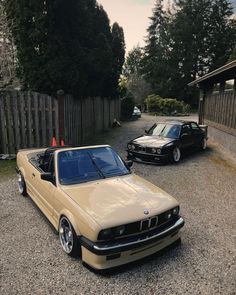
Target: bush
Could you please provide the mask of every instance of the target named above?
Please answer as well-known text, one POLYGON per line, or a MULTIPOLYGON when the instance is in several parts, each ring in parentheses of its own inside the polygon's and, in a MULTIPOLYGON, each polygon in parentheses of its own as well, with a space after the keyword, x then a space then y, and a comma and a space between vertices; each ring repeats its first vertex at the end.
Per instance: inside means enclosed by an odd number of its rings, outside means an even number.
POLYGON ((122 99, 121 104, 121 118, 124 119, 130 119, 132 116, 133 111, 135 104, 133 95, 130 93, 129 93, 122 99))
POLYGON ((148 112, 155 113, 159 115, 168 115, 185 114, 189 113, 190 109, 190 106, 185 104, 181 101, 176 100, 178 99, 168 98, 163 98, 158 95, 151 95, 147 97, 146 101, 148 112))

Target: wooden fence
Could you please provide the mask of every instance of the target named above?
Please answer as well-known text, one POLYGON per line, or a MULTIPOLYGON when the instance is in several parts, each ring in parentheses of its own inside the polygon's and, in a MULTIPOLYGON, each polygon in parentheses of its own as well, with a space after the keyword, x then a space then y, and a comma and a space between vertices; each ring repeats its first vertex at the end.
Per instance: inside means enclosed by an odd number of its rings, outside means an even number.
POLYGON ((20 148, 43 147, 49 146, 53 136, 55 136, 59 142, 59 137, 63 137, 67 145, 78 145, 84 143, 98 133, 109 128, 115 118, 119 119, 120 115, 120 105, 119 100, 112 100, 104 98, 88 98, 79 100, 68 95, 59 100, 50 96, 33 92, 11 91, 0 92, 0 153, 8 154, 15 154, 20 148), (63 128, 63 135, 60 134, 63 128), (62 118, 59 118, 59 113, 62 118))
POLYGON ((216 126, 221 129, 223 128, 225 132, 232 133, 233 129, 235 132, 236 124, 236 95, 235 91, 231 90, 227 90, 223 92, 215 92, 208 94, 205 100, 204 107, 204 118, 207 123, 211 122, 216 126))
POLYGON ((114 119, 119 119, 120 115, 120 102, 118 99, 114 100, 103 98, 98 97, 94 98, 89 97, 82 100, 78 100, 70 96, 65 96, 65 142, 74 145, 84 143, 93 137, 97 134, 103 131, 108 129, 112 124, 114 119))

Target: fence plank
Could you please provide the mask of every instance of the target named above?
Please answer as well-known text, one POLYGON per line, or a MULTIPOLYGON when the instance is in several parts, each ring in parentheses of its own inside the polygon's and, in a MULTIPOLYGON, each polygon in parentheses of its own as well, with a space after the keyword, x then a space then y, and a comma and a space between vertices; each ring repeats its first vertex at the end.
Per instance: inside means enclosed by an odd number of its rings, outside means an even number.
POLYGON ((27 129, 28 143, 28 147, 32 147, 33 145, 33 141, 32 124, 32 115, 31 110, 32 112, 31 105, 31 96, 30 92, 26 92, 27 109, 27 129))
POLYGON ((0 114, 1 132, 1 143, 2 145, 1 152, 5 154, 9 153, 7 143, 7 131, 6 124, 5 107, 5 101, 4 96, 1 95, 0 98, 0 114))
POLYGON ((42 133, 41 131, 42 139, 42 144, 45 148, 47 146, 46 129, 46 118, 45 111, 46 113, 45 106, 45 95, 43 95, 40 100, 41 117, 41 127, 42 133))
POLYGON ((15 147, 18 152, 19 149, 21 144, 20 133, 19 113, 18 108, 18 96, 16 91, 14 91, 12 97, 13 110, 14 126, 13 128, 15 132, 15 147))
POLYGON ((40 136, 39 119, 39 98, 40 98, 39 94, 35 93, 33 97, 34 101, 34 112, 35 128, 35 134, 36 146, 39 147, 40 147, 40 136))
POLYGON ((8 92, 6 102, 6 106, 7 121, 8 139, 8 149, 10 154, 14 154, 15 152, 15 145, 13 129, 12 109, 11 106, 11 97, 8 92))

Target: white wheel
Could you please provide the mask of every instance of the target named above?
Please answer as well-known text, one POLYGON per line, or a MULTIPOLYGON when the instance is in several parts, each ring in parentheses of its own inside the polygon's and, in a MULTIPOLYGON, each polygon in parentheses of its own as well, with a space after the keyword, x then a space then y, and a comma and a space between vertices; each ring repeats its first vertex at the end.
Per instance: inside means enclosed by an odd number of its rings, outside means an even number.
POLYGON ((206 150, 207 146, 207 142, 206 138, 203 138, 202 142, 201 143, 201 148, 202 150, 206 150))
POLYGON ((181 157, 181 153, 179 148, 177 147, 175 147, 172 153, 173 162, 178 163, 180 161, 181 157))

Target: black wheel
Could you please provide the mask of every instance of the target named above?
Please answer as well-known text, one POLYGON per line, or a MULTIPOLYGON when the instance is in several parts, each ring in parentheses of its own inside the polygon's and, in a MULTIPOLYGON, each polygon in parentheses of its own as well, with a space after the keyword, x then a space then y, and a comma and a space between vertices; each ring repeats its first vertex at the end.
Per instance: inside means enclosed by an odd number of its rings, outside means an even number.
POLYGON ((201 142, 200 148, 202 149, 200 150, 206 150, 207 146, 207 139, 205 138, 203 138, 201 142))
POLYGON ((23 176, 21 172, 19 172, 18 175, 18 189, 20 194, 24 196, 28 195, 27 194, 27 189, 25 181, 23 176))
POLYGON ((175 147, 172 152, 172 160, 174 163, 178 163, 180 161, 181 157, 181 152, 179 148, 177 147, 175 147))
POLYGON ((62 217, 61 217, 59 225, 59 240, 60 238, 61 245, 65 253, 72 257, 76 257, 80 255, 81 253, 81 249, 80 244, 74 229, 69 220, 64 216, 62 217))

